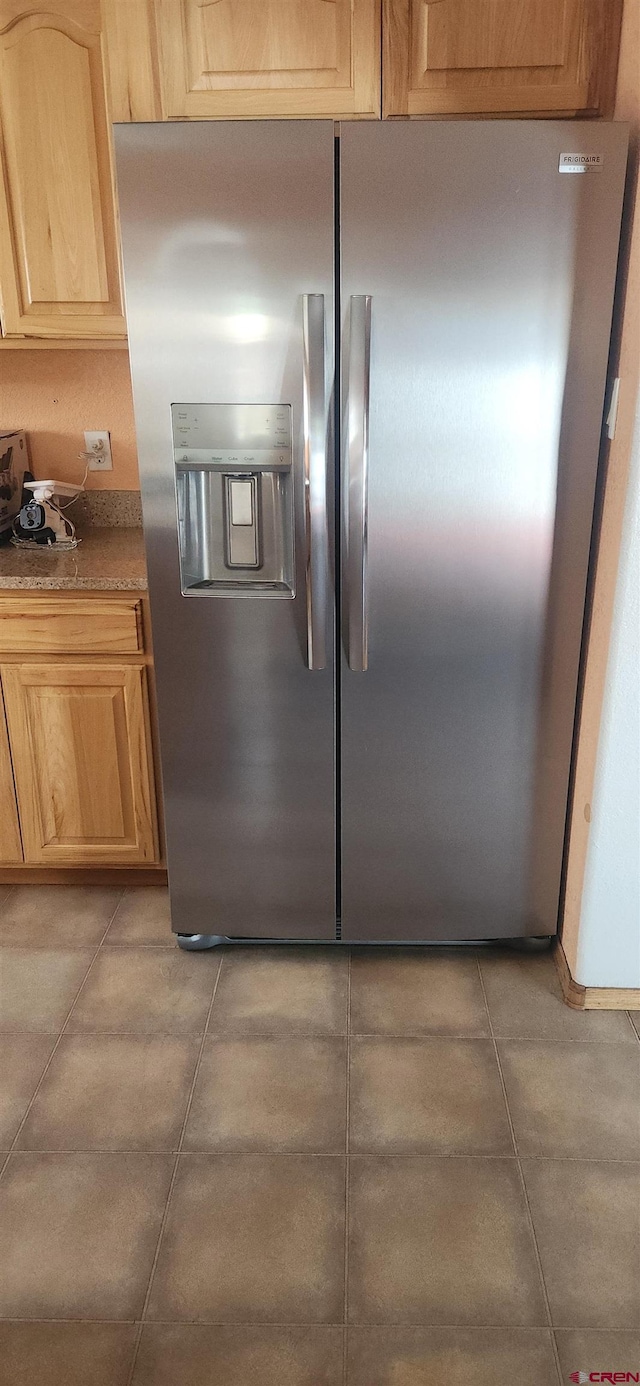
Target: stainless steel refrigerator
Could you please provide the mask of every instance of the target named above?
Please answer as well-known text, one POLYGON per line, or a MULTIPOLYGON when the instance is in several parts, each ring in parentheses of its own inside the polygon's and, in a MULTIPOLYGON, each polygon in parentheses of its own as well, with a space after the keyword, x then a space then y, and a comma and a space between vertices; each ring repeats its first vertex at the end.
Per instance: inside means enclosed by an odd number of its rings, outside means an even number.
POLYGON ((365 941, 444 941, 552 935, 556 928, 578 673, 627 149, 627 129, 610 123, 561 121, 409 122, 242 121, 120 125, 115 135, 129 335, 152 615, 173 927, 184 947, 232 938, 365 941))

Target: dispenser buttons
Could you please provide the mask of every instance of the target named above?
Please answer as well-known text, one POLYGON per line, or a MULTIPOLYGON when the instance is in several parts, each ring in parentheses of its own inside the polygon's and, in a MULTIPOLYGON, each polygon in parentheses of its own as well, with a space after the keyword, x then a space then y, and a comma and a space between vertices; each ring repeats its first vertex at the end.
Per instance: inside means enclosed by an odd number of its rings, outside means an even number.
POLYGON ((229 487, 230 519, 232 526, 252 526, 254 522, 253 507, 253 481, 249 480, 230 480, 229 487))
POLYGON ((260 568, 259 518, 260 512, 256 476, 241 477, 225 476, 226 544, 225 565, 232 568, 260 568))

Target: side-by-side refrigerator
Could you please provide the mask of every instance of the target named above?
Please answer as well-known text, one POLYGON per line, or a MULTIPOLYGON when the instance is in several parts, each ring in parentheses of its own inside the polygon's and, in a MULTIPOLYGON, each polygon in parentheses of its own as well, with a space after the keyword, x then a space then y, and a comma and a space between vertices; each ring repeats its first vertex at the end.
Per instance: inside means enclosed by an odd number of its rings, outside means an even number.
POLYGON ((546 936, 556 931, 576 697, 627 149, 627 129, 612 123, 552 121, 465 122, 238 121, 119 125, 115 136, 129 335, 151 603, 173 928, 186 946, 229 938, 418 942, 546 936))

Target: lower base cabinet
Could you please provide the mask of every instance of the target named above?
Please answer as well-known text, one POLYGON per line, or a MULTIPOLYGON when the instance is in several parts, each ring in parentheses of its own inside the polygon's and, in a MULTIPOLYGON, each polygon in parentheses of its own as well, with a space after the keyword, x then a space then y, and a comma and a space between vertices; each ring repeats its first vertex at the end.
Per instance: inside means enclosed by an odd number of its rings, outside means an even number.
MULTIPOLYGON (((146 663, 60 660, 52 663, 8 662, 0 665, 11 764, 2 771, 4 781, 11 772, 15 787, 22 844, 21 859, 26 864, 66 867, 151 864, 158 861, 158 841, 151 754, 146 663)), ((10 830, 5 827, 4 862, 13 861, 10 830)))
POLYGON ((14 866, 23 863, 23 855, 12 768, 2 697, 0 692, 0 865, 14 866))

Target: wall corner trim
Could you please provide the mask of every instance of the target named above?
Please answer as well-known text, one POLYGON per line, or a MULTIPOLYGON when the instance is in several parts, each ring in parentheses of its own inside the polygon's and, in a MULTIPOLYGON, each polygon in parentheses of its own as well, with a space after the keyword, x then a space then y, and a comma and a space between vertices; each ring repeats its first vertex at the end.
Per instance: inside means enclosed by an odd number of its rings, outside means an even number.
POLYGON ((640 988, 612 988, 584 987, 573 979, 561 941, 557 940, 553 955, 565 1003, 572 1009, 585 1010, 640 1010, 640 988))

